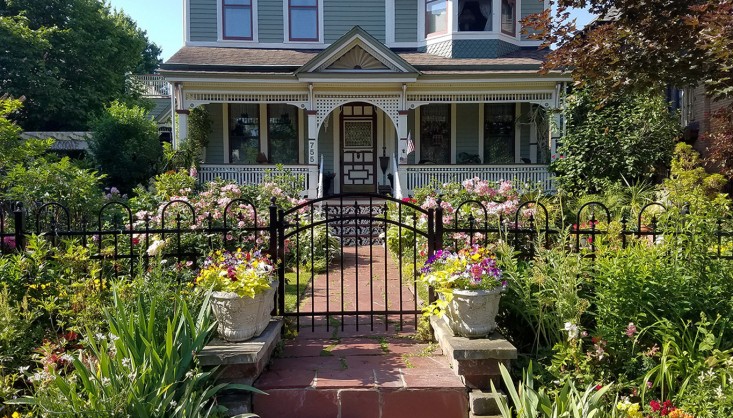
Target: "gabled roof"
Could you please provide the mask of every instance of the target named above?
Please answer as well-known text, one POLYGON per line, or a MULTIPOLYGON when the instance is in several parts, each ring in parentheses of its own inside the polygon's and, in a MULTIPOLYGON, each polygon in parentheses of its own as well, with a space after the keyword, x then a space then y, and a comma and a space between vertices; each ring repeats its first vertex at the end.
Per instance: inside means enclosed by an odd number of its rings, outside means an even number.
POLYGON ((294 73, 300 79, 319 74, 333 76, 340 73, 361 74, 403 75, 413 78, 419 75, 419 71, 401 57, 360 27, 356 26, 328 47, 314 56, 294 73))

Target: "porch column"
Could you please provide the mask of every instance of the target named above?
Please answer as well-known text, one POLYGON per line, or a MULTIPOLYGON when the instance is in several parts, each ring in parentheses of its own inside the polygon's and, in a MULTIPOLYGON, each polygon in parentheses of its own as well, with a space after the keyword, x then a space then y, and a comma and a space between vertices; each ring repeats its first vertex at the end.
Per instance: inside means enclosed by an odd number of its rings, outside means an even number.
MULTIPOLYGON (((307 110, 306 112, 308 123, 308 133, 307 156, 307 164, 312 165, 318 165, 318 128, 316 118, 317 110, 307 110)), ((315 198, 316 196, 318 185, 318 175, 312 175, 309 177, 308 196, 310 198, 315 198)))
POLYGON ((178 116, 178 134, 176 137, 176 142, 174 148, 178 149, 187 139, 188 135, 188 125, 187 121, 190 111, 186 109, 177 109, 176 112, 178 116))

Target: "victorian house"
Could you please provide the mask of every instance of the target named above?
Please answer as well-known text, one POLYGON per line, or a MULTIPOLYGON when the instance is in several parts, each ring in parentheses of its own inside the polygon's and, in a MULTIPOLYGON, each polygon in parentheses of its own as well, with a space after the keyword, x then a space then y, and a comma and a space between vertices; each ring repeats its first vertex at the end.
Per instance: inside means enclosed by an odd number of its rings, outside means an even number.
POLYGON ((459 181, 476 176, 491 180, 514 180, 553 189, 547 169, 562 128, 557 112, 569 76, 557 73, 537 74, 544 53, 522 33, 520 20, 549 6, 541 0, 184 0, 185 45, 161 67, 161 76, 171 85, 171 113, 179 120, 174 145, 186 140, 189 111, 200 106, 206 107, 214 125, 199 174, 203 180, 232 179, 243 183, 260 181, 266 170, 288 169, 301 175, 304 193, 314 197, 329 193, 390 191, 397 196, 407 196, 414 188, 434 182, 459 181))

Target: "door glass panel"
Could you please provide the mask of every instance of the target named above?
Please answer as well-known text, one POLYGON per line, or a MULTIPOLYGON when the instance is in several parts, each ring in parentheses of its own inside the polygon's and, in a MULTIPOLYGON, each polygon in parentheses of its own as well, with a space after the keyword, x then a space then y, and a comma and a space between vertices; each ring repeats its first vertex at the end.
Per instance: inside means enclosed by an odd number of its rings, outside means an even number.
POLYGON ((372 121, 344 121, 344 148, 372 148, 372 121))

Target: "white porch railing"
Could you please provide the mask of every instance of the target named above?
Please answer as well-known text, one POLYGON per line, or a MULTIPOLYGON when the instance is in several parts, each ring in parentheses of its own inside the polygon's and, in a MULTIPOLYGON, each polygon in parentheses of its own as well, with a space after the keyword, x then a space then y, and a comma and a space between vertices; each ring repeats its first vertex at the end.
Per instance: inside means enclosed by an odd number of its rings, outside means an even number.
POLYGON ((318 182, 316 198, 322 198, 324 194, 323 186, 324 186, 323 180, 324 172, 324 158, 323 154, 321 154, 320 159, 320 163, 318 169, 318 182))
POLYGON ((527 184, 531 187, 538 185, 544 192, 551 192, 555 190, 553 180, 547 165, 536 165, 522 164, 520 165, 400 165, 399 170, 399 177, 404 181, 402 185, 404 192, 412 194, 414 189, 430 184, 436 181, 440 183, 459 182, 475 177, 494 182, 505 180, 513 181, 522 184, 527 184))
POLYGON ((297 184, 308 198, 315 198, 317 191, 318 165, 283 165, 279 166, 271 165, 221 165, 203 164, 200 168, 198 173, 200 182, 209 182, 218 179, 235 182, 242 185, 251 184, 258 184, 264 181, 266 174, 273 175, 283 174, 289 172, 297 176, 297 184))
POLYGON ((155 74, 146 74, 144 75, 129 75, 128 79, 132 86, 134 88, 141 92, 144 97, 170 97, 170 91, 168 82, 161 75, 155 74))

